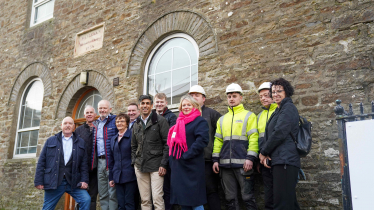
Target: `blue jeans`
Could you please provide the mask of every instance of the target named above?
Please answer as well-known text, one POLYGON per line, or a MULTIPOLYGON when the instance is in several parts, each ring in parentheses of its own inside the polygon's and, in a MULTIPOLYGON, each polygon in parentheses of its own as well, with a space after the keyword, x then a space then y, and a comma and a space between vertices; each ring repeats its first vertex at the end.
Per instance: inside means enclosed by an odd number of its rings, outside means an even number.
POLYGON ((181 209, 184 210, 204 210, 204 209, 203 205, 199 205, 201 206, 194 206, 196 207, 188 206, 181 206, 181 209))
POLYGON ((79 202, 80 210, 89 210, 90 208, 90 203, 91 199, 87 191, 88 190, 75 188, 76 189, 71 189, 71 187, 66 180, 67 179, 63 179, 60 185, 55 189, 49 190, 45 190, 43 209, 44 210, 54 210, 58 202, 61 197, 65 192, 71 195, 78 204, 79 202))

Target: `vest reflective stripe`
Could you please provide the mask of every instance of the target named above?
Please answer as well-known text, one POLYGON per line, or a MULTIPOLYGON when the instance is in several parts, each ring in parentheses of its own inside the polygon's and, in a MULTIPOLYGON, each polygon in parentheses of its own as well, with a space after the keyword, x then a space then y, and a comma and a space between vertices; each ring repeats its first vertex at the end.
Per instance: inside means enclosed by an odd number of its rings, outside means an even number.
POLYGON ((244 164, 246 159, 220 159, 220 164, 231 164, 229 163, 238 164, 244 164))
POLYGON ((261 115, 263 111, 261 111, 258 116, 257 119, 257 123, 258 125, 259 121, 261 115))
POLYGON ((223 137, 223 135, 218 133, 215 133, 215 137, 222 139, 223 137))
POLYGON ((214 153, 213 152, 212 157, 219 157, 220 153, 214 153))
POLYGON ((243 136, 233 135, 232 138, 229 136, 224 137, 223 139, 224 141, 233 140, 239 140, 248 141, 248 140, 247 136, 243 136))
POLYGON ((247 136, 249 136, 254 133, 259 131, 256 129, 252 129, 247 132, 247 136))
POLYGON ((246 130, 249 117, 252 113, 253 112, 248 111, 248 112, 245 117, 244 120, 242 128, 242 136, 245 136, 246 134, 246 130))
POLYGON ((219 120, 220 120, 220 125, 221 133, 223 133, 223 127, 222 129, 223 120, 225 115, 224 115, 222 116, 221 116, 219 120))
POLYGON ((258 153, 251 151, 249 151, 248 150, 247 155, 251 155, 257 157, 258 155, 258 153))
POLYGON ((265 135, 264 131, 263 133, 259 133, 259 138, 260 138, 264 137, 264 133, 265 135))

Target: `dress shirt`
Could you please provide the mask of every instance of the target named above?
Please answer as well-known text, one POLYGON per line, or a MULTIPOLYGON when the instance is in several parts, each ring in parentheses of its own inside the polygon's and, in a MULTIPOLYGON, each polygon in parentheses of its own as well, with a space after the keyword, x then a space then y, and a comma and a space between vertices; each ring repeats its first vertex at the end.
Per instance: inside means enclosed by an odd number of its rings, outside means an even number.
POLYGON ((62 135, 62 141, 64 156, 64 161, 65 165, 67 164, 70 158, 72 153, 72 149, 73 145, 72 136, 68 137, 65 137, 63 133, 62 135))
POLYGON ((129 127, 129 129, 132 129, 133 124, 136 122, 136 118, 134 121, 130 122, 129 127))
POLYGON ((104 120, 101 120, 101 118, 98 119, 99 123, 97 133, 97 148, 98 156, 106 155, 105 154, 105 148, 104 135, 104 131, 103 133, 104 126, 108 119, 108 115, 104 120))
POLYGON ((147 123, 147 122, 152 113, 151 113, 146 117, 148 118, 143 119, 143 116, 141 116, 141 119, 146 127, 147 123))

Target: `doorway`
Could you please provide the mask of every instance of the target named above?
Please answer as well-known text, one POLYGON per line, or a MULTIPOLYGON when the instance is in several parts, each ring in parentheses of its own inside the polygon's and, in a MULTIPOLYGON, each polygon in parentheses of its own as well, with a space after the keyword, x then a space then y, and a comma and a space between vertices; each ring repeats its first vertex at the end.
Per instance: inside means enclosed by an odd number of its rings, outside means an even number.
MULTIPOLYGON (((74 119, 75 127, 76 128, 82 125, 86 122, 84 115, 84 110, 87 105, 90 105, 94 107, 96 113, 98 114, 98 103, 102 98, 102 97, 98 90, 94 88, 90 88, 92 89, 89 89, 83 93, 81 95, 75 104, 74 107, 72 114, 72 118, 74 119)), ((73 210, 76 208, 75 201, 69 194, 65 193, 65 199, 64 210, 73 210)), ((99 118, 99 114, 95 118, 95 120, 99 118)))

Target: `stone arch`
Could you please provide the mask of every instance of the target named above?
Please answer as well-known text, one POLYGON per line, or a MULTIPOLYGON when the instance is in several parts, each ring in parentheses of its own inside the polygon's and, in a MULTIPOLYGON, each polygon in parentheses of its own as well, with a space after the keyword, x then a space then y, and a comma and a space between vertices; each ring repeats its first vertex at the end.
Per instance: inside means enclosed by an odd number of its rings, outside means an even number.
POLYGON ((16 78, 12 88, 10 94, 8 102, 8 106, 11 102, 16 102, 20 91, 26 82, 30 79, 35 77, 39 77, 42 80, 44 88, 44 97, 49 96, 52 94, 52 81, 48 66, 46 64, 39 62, 34 62, 30 64, 29 64, 20 72, 16 78))
POLYGON ((78 95, 89 87, 94 87, 99 91, 102 96, 102 98, 107 100, 114 104, 114 91, 112 86, 108 79, 101 73, 97 71, 93 70, 87 70, 88 74, 88 81, 87 85, 82 85, 80 82, 80 73, 77 74, 69 83, 62 93, 57 106, 55 113, 55 119, 60 118, 64 118, 70 111, 72 105, 74 105, 74 99, 76 99, 78 95))
POLYGON ((189 35, 194 38, 199 48, 199 54, 200 58, 209 55, 218 51, 216 35, 212 27, 203 16, 195 12, 184 10, 180 10, 167 13, 163 15, 147 27, 145 31, 141 34, 132 50, 131 54, 127 63, 126 71, 125 75, 128 76, 128 74, 133 75, 140 74, 144 63, 153 46, 155 46, 158 41, 171 34, 181 32, 189 35))

